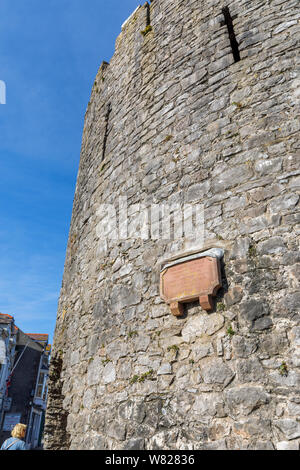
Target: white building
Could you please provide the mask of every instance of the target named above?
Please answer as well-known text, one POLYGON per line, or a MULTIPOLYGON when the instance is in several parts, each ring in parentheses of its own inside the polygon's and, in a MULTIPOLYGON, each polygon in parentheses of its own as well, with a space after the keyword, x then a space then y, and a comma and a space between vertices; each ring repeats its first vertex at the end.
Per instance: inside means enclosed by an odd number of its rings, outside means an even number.
POLYGON ((10 407, 10 399, 7 395, 7 385, 13 365, 15 356, 16 334, 14 323, 14 319, 12 316, 0 313, 0 426, 2 423, 4 414, 10 407))
POLYGON ((25 333, 15 326, 13 316, 0 314, 0 444, 10 436, 11 430, 18 422, 26 424, 27 428, 25 439, 28 449, 41 448, 47 397, 47 387, 50 353, 51 347, 48 343, 48 334, 41 334, 25 333))

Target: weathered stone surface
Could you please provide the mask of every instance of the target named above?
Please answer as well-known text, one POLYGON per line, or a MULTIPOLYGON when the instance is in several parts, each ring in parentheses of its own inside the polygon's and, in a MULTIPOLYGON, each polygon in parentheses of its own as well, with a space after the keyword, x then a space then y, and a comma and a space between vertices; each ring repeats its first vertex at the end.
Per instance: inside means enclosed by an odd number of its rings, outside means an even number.
POLYGON ((280 237, 274 237, 258 245, 258 253, 262 255, 277 254, 282 252, 285 251, 285 245, 283 239, 280 237))
POLYGON ((71 353, 70 360, 70 365, 73 366, 79 363, 80 359, 80 355, 79 351, 75 351, 71 353))
POLYGON ((253 417, 246 420, 242 420, 238 423, 234 423, 233 428, 233 432, 238 435, 245 439, 250 439, 254 437, 257 438, 261 436, 265 438, 271 437, 271 420, 267 419, 253 417))
POLYGON ((282 374, 279 369, 277 371, 271 372, 269 376, 270 382, 274 384, 279 386, 298 387, 300 386, 300 373, 296 370, 291 370, 286 374, 282 374))
POLYGON ((119 410, 119 418, 126 420, 133 420, 140 424, 143 422, 146 415, 146 408, 144 403, 140 401, 135 402, 131 400, 128 401, 120 405, 119 410))
POLYGON ((248 339, 244 337, 238 335, 234 335, 232 339, 232 343, 235 354, 238 357, 244 358, 248 357, 256 351, 258 343, 257 339, 253 338, 248 339))
POLYGON ((252 176, 252 172, 248 165, 240 165, 235 168, 233 168, 226 170, 219 175, 213 180, 212 189, 214 193, 218 193, 237 185, 243 183, 248 180, 252 176))
POLYGON ((94 306, 93 311, 93 315, 97 318, 105 316, 107 311, 107 303, 105 300, 101 300, 96 304, 94 306))
POLYGON ((300 437, 300 424, 298 421, 290 419, 279 419, 281 420, 277 420, 274 422, 275 426, 279 428, 280 430, 288 440, 294 439, 300 437))
POLYGON ((102 360, 99 356, 94 359, 90 360, 87 373, 87 384, 90 385, 94 385, 100 383, 101 378, 103 370, 103 365, 102 360))
POLYGON ((276 173, 280 171, 282 166, 282 159, 279 157, 274 159, 268 160, 261 160, 256 162, 255 166, 255 170, 261 175, 267 175, 271 173, 276 173))
POLYGON ((129 439, 126 443, 123 449, 128 451, 131 450, 143 450, 145 445, 145 440, 143 439, 129 439))
POLYGON ((93 441, 91 446, 91 450, 106 450, 107 448, 105 438, 102 436, 97 435, 99 436, 93 436, 93 441))
POLYGON ((141 297, 140 293, 136 292, 134 289, 130 289, 126 286, 115 286, 112 291, 110 301, 110 310, 113 312, 118 312, 124 308, 133 305, 139 304, 141 297))
POLYGON ((123 340, 117 340, 107 345, 106 350, 107 357, 113 360, 117 360, 121 358, 121 357, 125 357, 128 353, 129 347, 127 343, 123 340))
POLYGON ((270 317, 269 317, 263 316, 265 317, 259 318, 253 322, 252 329, 254 331, 261 331, 266 330, 272 327, 273 323, 270 317))
POLYGON ((200 447, 196 447, 196 450, 210 450, 214 451, 219 450, 226 450, 228 447, 225 439, 220 439, 213 442, 208 442, 199 446, 200 447))
POLYGON ((271 397, 266 393, 262 387, 250 386, 245 386, 243 387, 234 387, 225 391, 225 400, 231 414, 235 416, 240 415, 249 415, 252 411, 269 402, 271 397))
POLYGON ((207 359, 205 363, 201 367, 204 382, 208 384, 219 384, 225 387, 229 384, 235 375, 233 371, 224 363, 222 359, 207 359))
POLYGON ((299 442, 297 441, 282 441, 277 443, 276 448, 278 450, 299 450, 299 442))
POLYGON ((125 440, 126 430, 125 426, 122 422, 122 424, 116 421, 114 421, 108 426, 106 432, 108 436, 119 441, 123 441, 125 440))
POLYGON ((300 403, 288 402, 288 414, 291 416, 300 416, 300 403))
POLYGON ((249 447, 247 448, 250 450, 274 450, 274 446, 272 442, 270 440, 266 441, 262 440, 256 440, 255 442, 251 443, 249 447))
POLYGON ((240 314, 242 321, 246 322, 246 324, 250 326, 252 330, 262 330, 270 328, 272 325, 272 320, 268 317, 265 316, 269 314, 269 308, 263 300, 259 301, 255 299, 250 300, 245 302, 240 305, 240 314))
POLYGON ((268 309, 264 303, 262 301, 254 299, 252 299, 240 305, 240 308, 241 316, 245 318, 246 320, 251 321, 255 320, 259 318, 268 313, 268 309))
POLYGON ((231 306, 236 304, 241 301, 241 300, 243 297, 243 293, 242 289, 238 287, 234 287, 228 291, 229 292, 225 294, 224 299, 227 307, 231 307, 231 306))
POLYGON ((197 414, 200 417, 206 421, 207 419, 218 415, 218 410, 224 406, 224 401, 222 395, 219 393, 211 393, 209 394, 202 394, 196 397, 192 410, 192 412, 197 414))
POLYGON ((297 347, 300 346, 300 326, 297 326, 293 328, 291 332, 291 336, 293 344, 293 345, 297 347))
POLYGON ((202 200, 207 194, 210 188, 210 185, 209 181, 205 181, 205 182, 197 184, 194 185, 190 187, 187 193, 186 200, 187 203, 191 203, 190 202, 202 200))
POLYGON ((230 255, 231 259, 242 259, 247 258, 249 252, 250 242, 251 242, 250 238, 240 238, 236 240, 235 239, 230 255))
POLYGON ((269 206, 271 212, 276 213, 286 210, 291 209, 297 204, 299 200, 299 196, 295 194, 287 194, 283 196, 282 197, 273 199, 269 206))
POLYGON ((103 383, 107 384, 115 381, 116 376, 116 372, 115 367, 112 362, 109 362, 104 368, 102 375, 103 383))
POLYGON ((163 363, 158 370, 157 373, 159 375, 171 374, 172 372, 172 367, 170 363, 163 363))
POLYGON ((135 350, 138 351, 146 351, 151 341, 149 336, 143 334, 139 334, 133 338, 133 342, 135 350))
POLYGON ((288 294, 283 298, 279 301, 278 312, 276 312, 278 316, 283 314, 284 313, 286 317, 286 314, 292 318, 297 316, 298 314, 299 316, 300 306, 300 292, 293 292, 288 294))
POLYGON ((192 357, 194 361, 198 361, 204 357, 209 356, 214 354, 214 351, 213 346, 211 342, 202 342, 204 343, 195 342, 192 348, 192 357))
POLYGON ((238 377, 241 383, 252 382, 258 382, 256 383, 264 382, 265 378, 265 373, 263 368, 260 362, 257 358, 249 358, 247 359, 241 359, 237 361, 237 371, 238 377))
POLYGON ((185 326, 182 331, 182 337, 185 342, 190 342, 195 341, 196 337, 200 337, 204 335, 212 335, 222 328, 224 324, 224 319, 223 315, 216 313, 211 314, 202 314, 198 316, 193 317, 189 320, 185 326))
POLYGON ((265 352, 271 356, 279 354, 282 354, 285 350, 289 343, 285 333, 274 333, 267 336, 261 340, 260 345, 260 350, 264 352, 265 352))
POLYGON ((94 399, 95 394, 94 390, 90 389, 88 389, 84 394, 82 403, 83 405, 83 407, 87 408, 90 410, 92 407, 94 399))

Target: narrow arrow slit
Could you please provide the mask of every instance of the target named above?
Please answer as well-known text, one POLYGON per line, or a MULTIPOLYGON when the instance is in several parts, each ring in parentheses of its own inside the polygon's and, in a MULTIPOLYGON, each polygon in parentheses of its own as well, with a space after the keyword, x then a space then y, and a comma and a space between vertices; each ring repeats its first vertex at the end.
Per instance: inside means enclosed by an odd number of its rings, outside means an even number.
POLYGON ((107 112, 105 118, 105 130, 103 142, 102 156, 102 160, 101 161, 104 159, 106 150, 107 139, 108 135, 109 119, 112 108, 111 107, 111 103, 109 103, 107 108, 107 112))
POLYGON ((233 19, 230 13, 228 5, 222 9, 222 12, 224 16, 224 23, 222 23, 227 25, 227 26, 232 52, 235 62, 241 61, 240 57, 239 46, 237 41, 236 38, 233 25, 233 19))

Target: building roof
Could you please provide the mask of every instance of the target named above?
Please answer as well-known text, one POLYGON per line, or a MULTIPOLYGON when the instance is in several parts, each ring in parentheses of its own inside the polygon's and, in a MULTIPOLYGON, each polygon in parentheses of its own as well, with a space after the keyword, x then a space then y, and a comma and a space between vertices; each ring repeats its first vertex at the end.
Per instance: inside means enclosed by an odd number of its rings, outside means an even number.
POLYGON ((14 320, 14 319, 11 315, 0 313, 0 323, 4 323, 8 324, 13 322, 14 320))
POLYGON ((48 334, 44 334, 28 333, 24 333, 32 339, 36 341, 44 341, 42 342, 46 341, 47 343, 49 335, 48 334))
MULTIPOLYGON (((40 343, 44 343, 48 344, 49 335, 47 334, 29 333, 25 333, 20 330, 14 323, 12 332, 15 335, 21 332, 27 336, 34 341, 40 343)), ((8 314, 6 314, 0 313, 0 324, 9 324, 14 322, 14 317, 8 314)), ((51 350, 51 346, 50 344, 50 348, 51 350)))
POLYGON ((33 341, 37 341, 39 343, 46 343, 47 345, 48 341, 49 335, 40 333, 25 333, 26 336, 29 336, 30 339, 33 339, 33 341))

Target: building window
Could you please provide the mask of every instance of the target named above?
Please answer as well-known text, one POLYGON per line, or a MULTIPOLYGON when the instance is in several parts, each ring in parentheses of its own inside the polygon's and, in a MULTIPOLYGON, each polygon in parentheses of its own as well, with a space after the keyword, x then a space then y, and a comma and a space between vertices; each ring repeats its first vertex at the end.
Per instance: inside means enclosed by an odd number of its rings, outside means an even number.
POLYGON ((46 396, 47 388, 47 373, 42 371, 41 370, 39 377, 37 385, 36 394, 36 398, 39 398, 45 400, 46 396))

